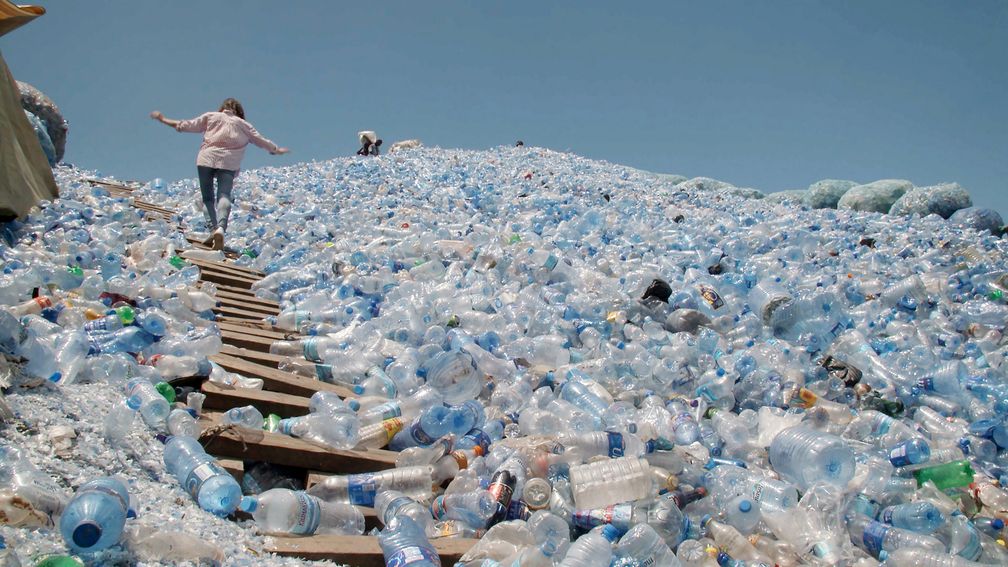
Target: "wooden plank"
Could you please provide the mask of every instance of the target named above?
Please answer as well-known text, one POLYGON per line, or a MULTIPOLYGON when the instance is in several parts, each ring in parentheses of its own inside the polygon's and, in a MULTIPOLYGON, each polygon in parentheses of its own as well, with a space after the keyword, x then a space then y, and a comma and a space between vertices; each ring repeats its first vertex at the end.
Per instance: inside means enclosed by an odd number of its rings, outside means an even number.
MULTIPOLYGON (((281 556, 296 557, 308 560, 329 560, 357 567, 385 567, 385 562, 377 538, 373 536, 337 536, 328 535, 301 538, 285 537, 266 537, 264 550, 281 556)), ((431 541, 440 558, 441 564, 446 567, 456 564, 465 553, 476 544, 477 540, 458 538, 438 538, 431 541)))
POLYGON ((257 281, 257 279, 240 276, 233 274, 226 273, 207 268, 200 268, 200 280, 241 288, 251 289, 251 285, 257 281))
POLYGON ((209 267, 213 267, 221 269, 234 271, 247 276, 260 279, 266 275, 263 272, 254 268, 238 265, 234 263, 200 258, 192 258, 187 255, 185 249, 179 254, 192 263, 204 264, 209 267))
POLYGON ((221 333, 222 341, 228 344, 251 350, 256 350, 262 352, 269 352, 270 345, 276 340, 254 335, 243 332, 239 332, 222 328, 221 333))
POLYGON ((218 459, 218 464, 226 471, 233 476, 238 483, 241 484, 244 474, 244 464, 241 460, 227 459, 218 459))
POLYGON ((203 407, 209 410, 219 410, 223 411, 236 407, 251 405, 255 407, 264 415, 272 413, 284 418, 304 415, 309 413, 309 398, 287 394, 262 390, 236 389, 225 388, 210 381, 205 381, 200 389, 206 396, 203 407))
POLYGON ((246 317, 250 317, 254 316, 261 320, 267 317, 278 315, 278 310, 272 309, 266 306, 251 303, 226 297, 221 297, 219 293, 216 297, 220 307, 224 307, 239 313, 246 317))
POLYGON ((227 306, 221 302, 221 305, 212 309, 213 312, 218 315, 217 323, 242 320, 247 321, 261 321, 269 315, 234 308, 227 306))
POLYGON ((221 348, 220 353, 234 357, 239 358, 261 365, 267 366, 273 368, 278 368, 279 364, 292 358, 292 357, 251 350, 224 344, 221 348))
POLYGON ((219 328, 240 333, 271 339, 276 341, 291 340, 297 340, 304 337, 298 333, 285 333, 259 327, 222 322, 218 322, 219 328))
POLYGON ((248 288, 229 286, 226 284, 215 284, 218 292, 224 292, 237 295, 239 299, 242 298, 248 298, 252 301, 260 302, 272 307, 275 306, 279 309, 279 304, 275 301, 268 299, 257 297, 254 291, 248 288))
POLYGON ((287 394, 294 396, 309 397, 318 391, 325 391, 332 392, 343 398, 357 398, 356 394, 344 387, 283 371, 229 355, 222 349, 221 353, 210 356, 209 359, 229 371, 250 377, 261 378, 264 382, 264 389, 269 391, 287 394))
POLYGON ((250 306, 254 305, 270 309, 279 313, 279 304, 275 301, 254 296, 250 291, 242 290, 243 293, 235 293, 218 286, 217 295, 218 299, 227 298, 236 301, 245 301, 250 306))
MULTIPOLYGON (((394 468, 397 453, 380 449, 358 450, 341 450, 324 447, 296 438, 273 432, 240 428, 229 428, 215 435, 208 435, 200 440, 210 455, 252 461, 261 461, 305 469, 310 469, 333 473, 350 474, 381 471, 394 468)), ((200 423, 206 431, 220 423, 220 414, 205 411, 201 416, 200 423)))

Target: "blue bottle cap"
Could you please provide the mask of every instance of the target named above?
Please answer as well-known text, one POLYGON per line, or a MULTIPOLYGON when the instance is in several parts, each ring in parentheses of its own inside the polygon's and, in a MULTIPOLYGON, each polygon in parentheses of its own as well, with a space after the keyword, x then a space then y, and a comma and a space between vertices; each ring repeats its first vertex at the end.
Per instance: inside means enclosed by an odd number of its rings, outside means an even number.
POLYGON ((242 498, 239 504, 239 509, 244 512, 249 513, 253 513, 258 507, 258 502, 256 498, 247 496, 242 498))
POLYGON ((738 506, 740 512, 746 513, 750 512, 752 508, 752 503, 748 500, 742 500, 738 506))
POLYGON ((609 542, 614 542, 619 539, 621 533, 619 529, 611 524, 605 524, 601 531, 602 536, 606 538, 609 542))
POLYGON ((991 527, 992 527, 997 530, 1000 530, 1004 528, 1005 524, 1003 520, 999 518, 994 518, 991 523, 991 527))
POLYGON ((101 527, 93 522, 83 522, 74 529, 72 535, 72 539, 75 545, 80 548, 85 550, 92 547, 97 544, 102 535, 102 531, 101 527))

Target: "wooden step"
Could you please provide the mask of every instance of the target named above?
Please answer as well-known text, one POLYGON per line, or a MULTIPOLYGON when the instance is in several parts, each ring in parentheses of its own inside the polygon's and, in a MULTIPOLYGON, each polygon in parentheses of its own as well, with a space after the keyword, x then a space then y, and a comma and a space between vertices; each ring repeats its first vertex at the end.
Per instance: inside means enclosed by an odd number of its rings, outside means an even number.
POLYGON ((241 309, 230 306, 225 302, 220 302, 220 306, 211 309, 217 316, 217 322, 256 321, 262 321, 267 317, 275 314, 269 313, 256 312, 245 309, 241 309))
POLYGON ((271 310, 277 313, 279 312, 279 304, 271 300, 257 297, 251 292, 243 289, 243 293, 237 293, 230 291, 223 286, 219 286, 216 294, 219 300, 228 299, 234 302, 244 302, 249 305, 271 310))
MULTIPOLYGON (((208 453, 215 456, 250 461, 263 461, 275 464, 339 474, 350 474, 379 471, 394 468, 397 453, 380 449, 360 450, 343 450, 333 449, 281 434, 267 431, 233 427, 214 435, 203 436, 200 440, 208 453)), ((221 413, 206 412, 201 415, 200 423, 205 431, 221 423, 221 413)))
POLYGON ((255 317, 259 320, 263 320, 268 317, 278 315, 279 311, 270 307, 241 300, 228 297, 221 297, 219 293, 216 297, 219 307, 226 308, 234 311, 234 314, 239 314, 245 318, 255 317))
POLYGON ((184 250, 178 254, 192 264, 199 266, 226 272, 232 272, 238 275, 257 279, 261 279, 264 275, 261 271, 227 262, 205 259, 196 257, 184 250))
POLYGON ((306 338, 298 333, 281 332, 273 330, 271 325, 268 329, 258 325, 246 325, 224 322, 218 322, 218 328, 225 329, 236 332, 270 339, 275 341, 296 340, 306 338))
POLYGON ((279 310, 279 305, 276 301, 259 297, 255 295, 255 292, 248 288, 229 286, 226 284, 215 284, 216 288, 219 292, 224 292, 238 295, 241 298, 249 298, 250 300, 262 303, 268 306, 277 307, 279 310))
POLYGON ((255 335, 244 332, 221 328, 221 335, 222 341, 227 344, 250 350, 254 350, 265 353, 269 351, 270 347, 277 339, 268 338, 255 335))
POLYGON ((203 407, 208 410, 226 411, 232 408, 251 405, 257 408, 263 415, 276 414, 283 418, 301 416, 309 413, 309 398, 276 392, 261 390, 225 388, 211 381, 205 381, 202 385, 201 390, 206 396, 203 407))
POLYGON ((241 484, 243 480, 244 472, 244 464, 241 460, 227 459, 218 459, 218 464, 241 484))
MULTIPOLYGON (((264 551, 283 556, 296 557, 308 560, 330 560, 355 567, 385 567, 386 564, 376 536, 337 536, 327 535, 301 538, 285 537, 266 537, 264 551)), ((457 563, 461 557, 475 545, 477 540, 458 538, 439 538, 431 541, 440 558, 441 565, 449 567, 457 563)))
POLYGON ((200 278, 201 280, 223 285, 247 289, 250 289, 253 283, 259 279, 242 276, 220 271, 215 269, 200 267, 200 278))
POLYGON ((226 370, 249 377, 262 379, 264 383, 264 389, 273 392, 288 394, 294 396, 309 397, 318 391, 332 392, 343 398, 357 398, 356 394, 344 387, 291 373, 236 357, 225 353, 234 351, 222 348, 221 353, 212 355, 208 358, 226 370))

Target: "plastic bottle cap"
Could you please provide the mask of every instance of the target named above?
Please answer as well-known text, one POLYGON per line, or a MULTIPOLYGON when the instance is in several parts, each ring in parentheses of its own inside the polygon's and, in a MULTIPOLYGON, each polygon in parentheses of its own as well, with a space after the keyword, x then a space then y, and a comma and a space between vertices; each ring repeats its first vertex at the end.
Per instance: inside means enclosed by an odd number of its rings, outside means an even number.
POLYGON ((611 524, 605 524, 601 531, 602 536, 611 542, 614 542, 620 538, 621 532, 618 528, 611 524))
POLYGON ((999 530, 1000 530, 1004 528, 1005 524, 1003 520, 999 518, 994 518, 996 519, 992 520, 991 525, 994 529, 999 530))
POLYGON ((85 549, 93 547, 99 540, 102 534, 102 530, 100 526, 92 522, 83 522, 76 527, 72 534, 72 539, 75 545, 80 548, 85 549))
POLYGON ((752 504, 749 500, 744 500, 740 502, 738 507, 741 512, 746 513, 750 512, 752 508, 752 504))
POLYGON ((243 497, 239 504, 239 509, 244 512, 248 513, 252 513, 257 509, 258 505, 257 499, 250 497, 243 497))

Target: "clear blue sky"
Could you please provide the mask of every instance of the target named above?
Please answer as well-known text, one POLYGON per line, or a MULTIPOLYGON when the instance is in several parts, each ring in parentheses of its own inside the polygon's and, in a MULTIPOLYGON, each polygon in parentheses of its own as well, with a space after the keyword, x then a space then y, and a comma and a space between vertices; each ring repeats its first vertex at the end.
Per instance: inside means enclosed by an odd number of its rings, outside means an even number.
POLYGON ((527 143, 660 172, 712 177, 766 191, 801 188, 820 178, 846 178, 864 182, 882 178, 906 178, 919 185, 956 180, 973 193, 975 203, 1008 213, 1008 5, 1004 0, 948 1, 572 2, 262 1, 40 1, 50 13, 1 39, 0 49, 16 77, 44 90, 60 106, 71 124, 66 161, 125 179, 194 177, 198 135, 177 133, 146 118, 151 109, 182 119, 213 109, 228 95, 243 101, 249 120, 263 133, 293 152, 280 158, 250 147, 244 169, 353 154, 358 129, 374 129, 387 141, 418 137, 428 145, 481 149, 522 139, 527 143))

